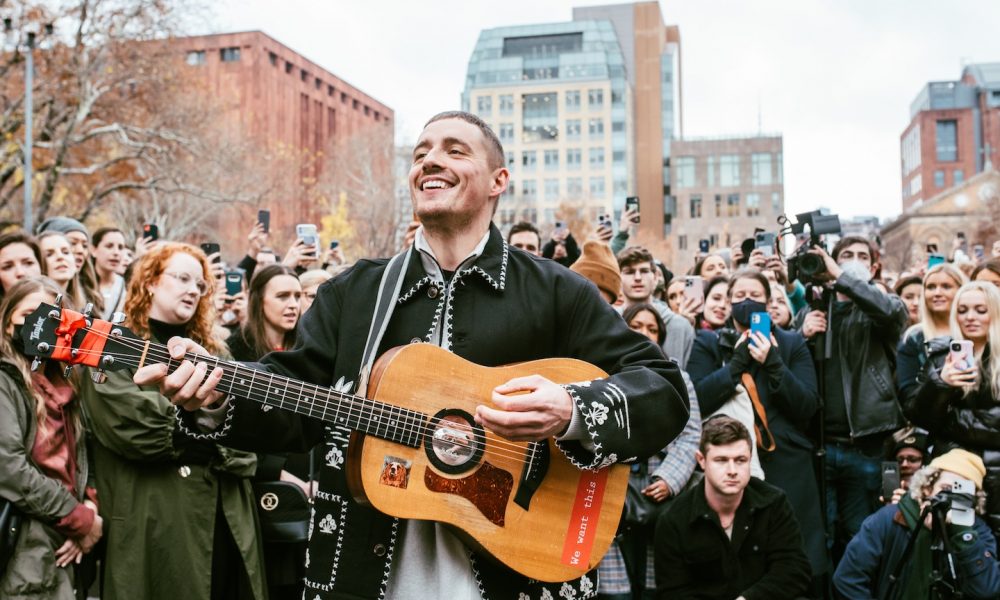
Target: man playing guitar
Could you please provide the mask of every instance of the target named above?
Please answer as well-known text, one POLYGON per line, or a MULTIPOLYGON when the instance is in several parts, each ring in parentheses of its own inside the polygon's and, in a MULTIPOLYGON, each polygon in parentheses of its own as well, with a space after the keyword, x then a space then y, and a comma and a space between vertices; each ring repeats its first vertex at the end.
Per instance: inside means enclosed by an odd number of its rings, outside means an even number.
MULTIPOLYGON (((552 261, 540 259, 508 246, 491 220, 510 177, 499 140, 484 122, 470 113, 447 112, 430 119, 415 145, 409 183, 415 212, 422 225, 415 236, 413 257, 404 267, 401 291, 378 352, 415 342, 435 344, 471 362, 489 367, 555 357, 580 359, 610 373, 607 378, 560 385, 538 375, 515 378, 495 388, 475 411, 474 422, 508 440, 555 440, 559 449, 580 469, 596 469, 618 462, 632 462, 657 452, 679 433, 687 419, 687 397, 679 371, 645 338, 632 332, 591 283, 552 261)), ((186 361, 169 373, 164 364, 146 365, 133 378, 140 385, 154 384, 177 405, 191 435, 212 437, 230 446, 268 452, 305 451, 323 441, 324 456, 307 559, 306 598, 588 598, 596 595, 596 571, 567 582, 547 583, 527 578, 470 550, 452 530, 432 521, 396 519, 356 502, 349 490, 345 466, 350 430, 223 394, 222 370, 186 361)), ((254 368, 347 392, 354 392, 379 287, 388 260, 360 260, 353 268, 321 286, 313 305, 299 323, 299 340, 292 350, 269 354, 254 368)), ((420 474, 407 472, 407 462, 386 455, 382 484, 403 487, 420 474)), ((172 338, 168 344, 172 358, 182 360, 185 352, 207 353, 188 339, 172 338)))

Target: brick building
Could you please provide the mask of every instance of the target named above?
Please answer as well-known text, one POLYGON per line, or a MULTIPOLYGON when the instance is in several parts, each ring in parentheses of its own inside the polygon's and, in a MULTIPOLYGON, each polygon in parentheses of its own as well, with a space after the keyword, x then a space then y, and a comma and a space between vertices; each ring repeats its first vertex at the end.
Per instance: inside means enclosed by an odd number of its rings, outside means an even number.
POLYGON ((936 196, 946 189, 960 185, 967 179, 992 167, 1000 166, 1000 63, 972 64, 964 68, 960 81, 929 82, 921 91, 911 105, 911 122, 901 136, 902 207, 904 212, 914 209, 928 199, 936 196))

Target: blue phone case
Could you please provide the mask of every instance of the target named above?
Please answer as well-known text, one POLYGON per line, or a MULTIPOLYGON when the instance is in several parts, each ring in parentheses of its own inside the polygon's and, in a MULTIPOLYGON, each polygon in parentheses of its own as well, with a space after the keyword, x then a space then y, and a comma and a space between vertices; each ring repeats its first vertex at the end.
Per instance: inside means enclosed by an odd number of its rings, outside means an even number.
MULTIPOLYGON (((751 315, 751 328, 750 326, 751 333, 759 333, 767 339, 770 339, 771 327, 771 319, 769 313, 765 312, 756 312, 751 315)), ((753 337, 750 338, 750 343, 753 344, 753 337)))

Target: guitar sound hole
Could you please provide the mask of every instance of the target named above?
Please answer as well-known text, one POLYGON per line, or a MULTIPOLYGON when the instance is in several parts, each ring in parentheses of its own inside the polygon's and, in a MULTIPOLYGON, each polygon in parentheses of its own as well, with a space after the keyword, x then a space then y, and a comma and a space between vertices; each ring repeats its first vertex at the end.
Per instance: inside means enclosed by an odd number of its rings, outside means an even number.
POLYGON ((431 419, 431 435, 425 437, 425 450, 431 463, 445 473, 456 474, 469 470, 477 465, 482 456, 485 440, 483 429, 476 425, 471 415, 458 409, 447 409, 440 412, 431 419))

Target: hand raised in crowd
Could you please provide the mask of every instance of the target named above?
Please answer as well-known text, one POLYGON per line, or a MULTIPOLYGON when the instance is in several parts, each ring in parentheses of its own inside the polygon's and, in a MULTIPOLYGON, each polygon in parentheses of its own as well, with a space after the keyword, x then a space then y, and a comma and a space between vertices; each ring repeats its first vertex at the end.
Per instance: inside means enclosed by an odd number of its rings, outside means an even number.
POLYGON ((207 256, 209 263, 209 269, 218 286, 224 279, 225 275, 225 265, 221 262, 220 253, 214 252, 207 256))
POLYGON ((567 257, 567 252, 564 243, 560 242, 555 245, 553 252, 553 259, 559 259, 567 257))
POLYGON ((948 385, 954 387, 961 387, 975 384, 978 377, 978 368, 974 363, 969 369, 961 369, 955 362, 952 354, 948 354, 940 373, 941 379, 948 385))
POLYGON ((147 365, 136 371, 132 381, 138 385, 157 385, 163 395, 170 399, 172 403, 190 411, 219 402, 223 395, 215 389, 225 372, 216 366, 210 373, 206 363, 195 364, 188 360, 182 360, 188 352, 205 356, 211 356, 204 348, 192 340, 175 336, 167 342, 167 349, 172 359, 182 362, 173 373, 168 374, 167 365, 163 363, 147 365))
POLYGON ((834 281, 839 278, 843 271, 836 261, 832 257, 823 247, 814 247, 809 250, 809 253, 819 256, 823 259, 825 267, 825 273, 819 274, 817 278, 824 281, 834 281))
POLYGON ((642 494, 659 503, 663 502, 671 496, 672 492, 668 484, 663 479, 655 478, 647 487, 642 490, 642 494))
POLYGON ((339 244, 336 248, 327 248, 326 253, 325 262, 330 265, 339 266, 345 264, 345 259, 343 253, 342 248, 339 244))
POLYGON ((592 232, 588 238, 589 240, 596 241, 601 243, 608 244, 613 236, 613 232, 610 226, 610 223, 605 222, 606 224, 598 227, 592 232))
POLYGON ((761 249, 757 248, 752 251, 749 258, 748 266, 760 270, 766 269, 767 257, 761 249))
POLYGON ((291 268, 302 266, 317 260, 317 254, 315 246, 308 245, 299 237, 287 251, 282 260, 282 264, 291 268))
POLYGON ((263 223, 257 222, 247 237, 248 244, 247 255, 248 257, 256 259, 257 255, 267 244, 269 235, 265 232, 263 223))
POLYGON ((628 232, 630 227, 638 223, 639 221, 639 212, 632 204, 630 207, 624 210, 621 215, 619 223, 619 232, 628 232))
POLYGON ((826 315, 825 311, 811 310, 806 316, 803 322, 802 333, 805 338, 810 339, 818 334, 826 332, 828 327, 826 315))
POLYGON ((682 299, 677 311, 678 314, 690 322, 692 326, 696 326, 696 321, 697 317, 701 312, 704 304, 703 300, 685 295, 682 299))
POLYGON ((142 236, 138 236, 135 241, 134 250, 134 261, 139 259, 144 255, 156 249, 160 244, 160 240, 155 240, 142 236))
POLYGON ((742 249, 741 244, 734 244, 730 249, 730 263, 735 270, 736 265, 738 265, 742 259, 744 255, 742 249))
POLYGON ((766 337, 758 332, 748 332, 749 335, 743 334, 748 337, 747 344, 749 353, 752 359, 763 365, 767 360, 772 346, 776 345, 776 341, 772 336, 766 337))
POLYGON ((510 440, 521 441, 532 441, 544 439, 562 434, 568 426, 573 412, 573 403, 567 391, 561 386, 539 375, 515 378, 493 389, 491 400, 496 408, 481 405, 476 409, 475 420, 489 430, 510 440))

